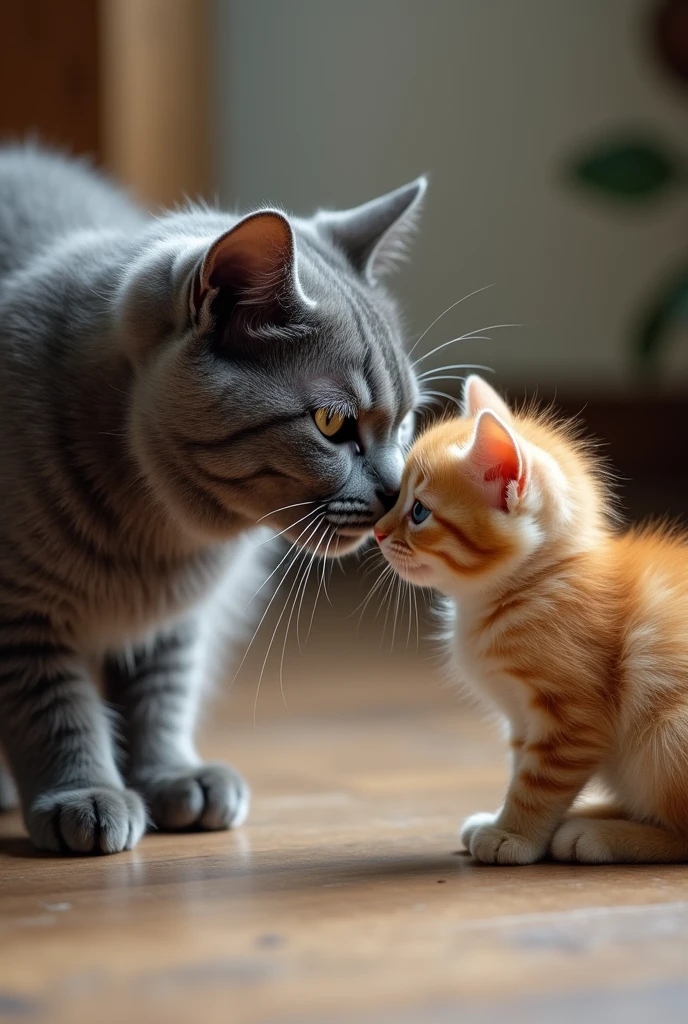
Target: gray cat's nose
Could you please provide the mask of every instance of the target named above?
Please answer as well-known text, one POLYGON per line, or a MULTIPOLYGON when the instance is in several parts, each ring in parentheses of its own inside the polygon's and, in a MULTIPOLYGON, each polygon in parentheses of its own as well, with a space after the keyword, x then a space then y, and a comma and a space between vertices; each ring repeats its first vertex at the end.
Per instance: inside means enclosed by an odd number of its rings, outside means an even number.
POLYGON ((383 506, 386 512, 390 511, 394 506, 399 496, 399 490, 377 490, 376 495, 383 506))

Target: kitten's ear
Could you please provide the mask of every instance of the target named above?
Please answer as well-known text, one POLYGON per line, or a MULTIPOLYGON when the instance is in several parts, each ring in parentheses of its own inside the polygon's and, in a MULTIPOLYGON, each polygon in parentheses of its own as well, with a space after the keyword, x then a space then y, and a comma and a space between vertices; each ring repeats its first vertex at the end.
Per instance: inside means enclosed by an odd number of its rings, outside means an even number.
POLYGON ((491 410, 484 410, 479 413, 470 447, 465 457, 484 493, 489 506, 507 512, 513 510, 524 488, 526 475, 524 459, 517 440, 510 428, 491 410))
POLYGON ((468 376, 465 380, 462 399, 462 412, 464 417, 473 418, 483 410, 490 410, 507 423, 512 423, 511 412, 506 404, 496 391, 480 376, 474 374, 468 376))
POLYGON ((191 313, 195 320, 201 322, 209 313, 209 306, 215 297, 222 294, 234 305, 251 306, 267 320, 285 320, 300 307, 311 307, 315 304, 304 294, 298 279, 293 231, 286 217, 277 211, 266 210, 246 217, 214 242, 207 252, 193 279, 190 296, 191 313))
POLYGON ((404 256, 407 239, 417 222, 422 201, 427 188, 427 178, 421 177, 416 180, 390 193, 351 210, 343 211, 321 211, 314 218, 315 227, 324 236, 344 252, 351 263, 372 284, 404 256))

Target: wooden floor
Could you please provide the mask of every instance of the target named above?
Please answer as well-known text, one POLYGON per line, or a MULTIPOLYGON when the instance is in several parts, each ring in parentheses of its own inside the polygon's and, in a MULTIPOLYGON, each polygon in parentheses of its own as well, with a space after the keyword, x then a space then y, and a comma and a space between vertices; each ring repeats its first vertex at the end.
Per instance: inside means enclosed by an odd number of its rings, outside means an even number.
POLYGON ((202 747, 212 756, 228 757, 248 775, 255 791, 252 816, 237 833, 148 837, 131 853, 110 858, 52 859, 32 853, 17 817, 0 818, 0 1021, 91 1022, 222 1022, 419 1024, 460 1021, 527 1023, 686 1021, 688 1011, 688 867, 576 868, 547 864, 517 869, 476 867, 458 850, 457 828, 464 814, 497 806, 504 784, 503 752, 496 737, 443 686, 426 652, 405 651, 405 634, 395 657, 380 650, 373 630, 359 639, 335 608, 319 623, 318 642, 288 655, 284 681, 289 713, 283 708, 276 667, 264 679, 253 727, 256 668, 251 666, 207 723, 202 747))

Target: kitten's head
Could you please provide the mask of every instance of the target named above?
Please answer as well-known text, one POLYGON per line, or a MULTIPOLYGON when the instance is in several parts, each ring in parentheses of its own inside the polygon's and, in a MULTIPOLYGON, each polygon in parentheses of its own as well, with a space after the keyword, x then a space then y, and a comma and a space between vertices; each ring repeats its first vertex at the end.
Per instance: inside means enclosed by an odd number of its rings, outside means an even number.
POLYGON ((216 211, 198 209, 164 218, 156 227, 144 256, 130 269, 119 294, 122 333, 134 373, 130 425, 131 445, 155 491, 186 527, 206 536, 224 537, 239 525, 263 521, 310 548, 342 553, 359 545, 397 496, 403 464, 402 446, 412 433, 411 412, 417 400, 417 387, 404 349, 398 310, 381 281, 415 219, 426 185, 423 179, 349 212, 321 212, 309 221, 291 218, 276 210, 261 210, 237 222, 216 211))
POLYGON ((515 414, 485 380, 473 375, 465 382, 462 417, 443 421, 420 436, 408 455, 398 502, 376 525, 375 533, 384 555, 402 577, 416 584, 435 587, 450 595, 473 593, 499 586, 539 553, 561 558, 583 548, 602 527, 604 510, 603 488, 595 467, 570 428, 538 413, 515 414))

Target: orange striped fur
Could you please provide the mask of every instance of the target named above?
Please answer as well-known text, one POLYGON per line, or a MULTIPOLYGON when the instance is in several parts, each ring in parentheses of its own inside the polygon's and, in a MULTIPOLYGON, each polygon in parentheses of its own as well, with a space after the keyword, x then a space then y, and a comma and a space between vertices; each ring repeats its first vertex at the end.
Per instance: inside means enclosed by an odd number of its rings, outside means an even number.
POLYGON ((491 387, 479 377, 470 377, 465 385, 463 417, 440 423, 421 436, 408 455, 399 501, 375 528, 383 554, 401 575, 415 584, 436 587, 450 600, 452 657, 458 677, 483 701, 499 711, 507 726, 512 758, 512 776, 503 806, 496 814, 475 814, 464 823, 461 837, 473 856, 486 863, 529 864, 551 852, 555 858, 588 863, 688 860, 688 535, 661 526, 622 533, 615 522, 599 465, 568 425, 536 412, 513 413, 491 387), (592 780, 603 783, 614 801, 608 807, 573 805, 592 780))

